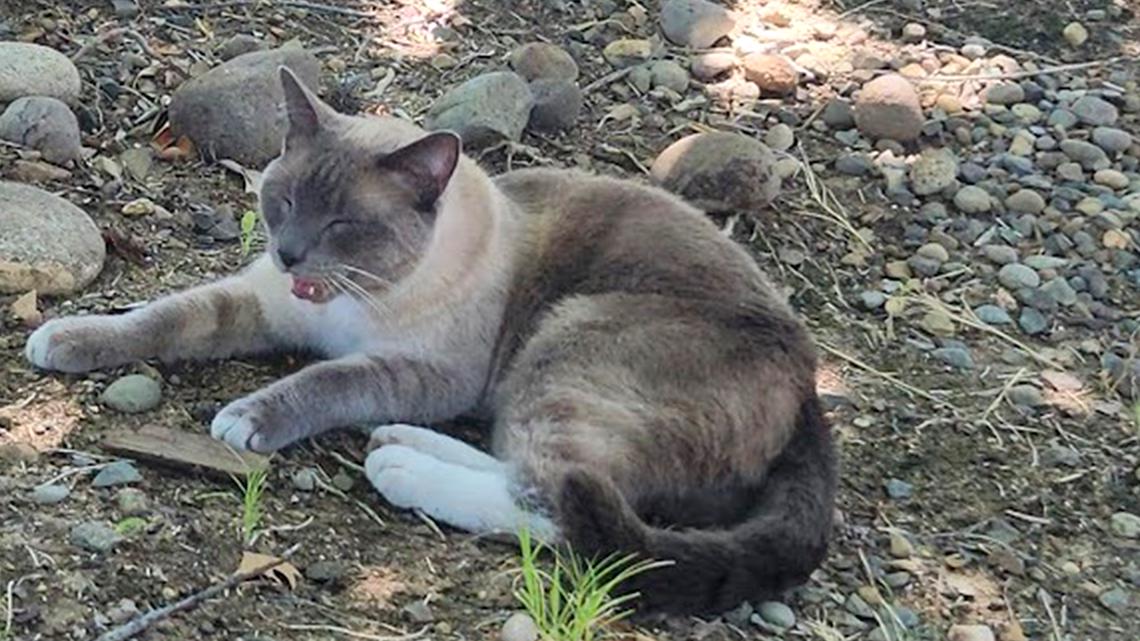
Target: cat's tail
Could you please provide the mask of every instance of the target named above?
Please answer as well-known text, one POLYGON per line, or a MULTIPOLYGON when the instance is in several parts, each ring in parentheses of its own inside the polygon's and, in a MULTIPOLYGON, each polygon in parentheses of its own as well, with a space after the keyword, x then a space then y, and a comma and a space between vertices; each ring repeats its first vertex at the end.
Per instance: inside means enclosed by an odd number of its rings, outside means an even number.
POLYGON ((683 613, 723 612, 744 601, 771 598, 787 588, 803 582, 824 559, 832 526, 837 464, 830 431, 814 393, 801 407, 793 437, 773 463, 748 519, 725 529, 665 530, 644 524, 613 483, 584 470, 576 470, 567 476, 559 497, 559 514, 564 536, 576 552, 589 557, 632 552, 642 558, 673 561, 670 566, 652 570, 628 581, 620 590, 641 593, 635 604, 638 610, 683 613))

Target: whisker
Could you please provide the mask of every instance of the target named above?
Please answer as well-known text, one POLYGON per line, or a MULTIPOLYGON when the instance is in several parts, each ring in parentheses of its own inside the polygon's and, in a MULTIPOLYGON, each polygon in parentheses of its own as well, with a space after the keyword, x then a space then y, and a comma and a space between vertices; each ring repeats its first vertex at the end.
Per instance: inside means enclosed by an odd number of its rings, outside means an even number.
POLYGON ((366 270, 347 264, 342 263, 337 266, 346 271, 369 278, 382 285, 389 288, 394 287, 394 283, 389 280, 372 273, 366 270))
POLYGON ((346 293, 350 295, 354 294, 373 309, 377 313, 383 316, 391 316, 391 310, 360 285, 354 282, 341 274, 333 274, 332 278, 332 282, 336 282, 342 289, 346 293))

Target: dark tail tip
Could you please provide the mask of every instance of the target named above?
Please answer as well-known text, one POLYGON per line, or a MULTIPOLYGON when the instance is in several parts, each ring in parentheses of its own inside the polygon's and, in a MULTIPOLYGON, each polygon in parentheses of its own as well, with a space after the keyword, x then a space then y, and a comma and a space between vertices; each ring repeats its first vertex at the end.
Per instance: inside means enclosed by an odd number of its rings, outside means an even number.
POLYGON ((615 550, 640 551, 645 547, 645 535, 644 526, 612 482, 581 469, 575 469, 566 474, 562 484, 559 500, 559 515, 565 538, 573 545, 575 552, 587 558, 606 554, 615 550))

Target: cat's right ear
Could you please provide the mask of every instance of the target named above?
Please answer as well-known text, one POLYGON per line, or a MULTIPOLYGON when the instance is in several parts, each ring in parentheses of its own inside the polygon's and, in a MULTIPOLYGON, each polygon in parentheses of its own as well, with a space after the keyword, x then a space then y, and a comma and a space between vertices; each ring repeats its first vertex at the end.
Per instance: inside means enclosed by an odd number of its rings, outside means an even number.
POLYGON ((288 67, 280 66, 279 71, 280 80, 282 85, 288 124, 287 140, 313 136, 319 131, 325 109, 323 104, 288 67))

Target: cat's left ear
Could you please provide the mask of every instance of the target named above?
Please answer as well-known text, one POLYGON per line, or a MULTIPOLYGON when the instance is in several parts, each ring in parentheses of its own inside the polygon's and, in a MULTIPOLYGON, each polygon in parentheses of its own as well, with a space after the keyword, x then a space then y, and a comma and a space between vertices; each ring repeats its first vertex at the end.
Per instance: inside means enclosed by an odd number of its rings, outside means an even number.
POLYGON ((425 209, 430 208, 444 192, 456 168, 461 152, 461 138, 448 130, 432 133, 381 158, 378 163, 380 168, 400 173, 410 178, 418 194, 418 205, 425 209))

